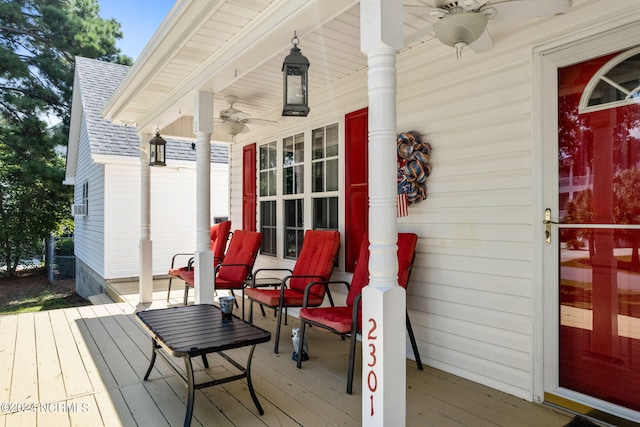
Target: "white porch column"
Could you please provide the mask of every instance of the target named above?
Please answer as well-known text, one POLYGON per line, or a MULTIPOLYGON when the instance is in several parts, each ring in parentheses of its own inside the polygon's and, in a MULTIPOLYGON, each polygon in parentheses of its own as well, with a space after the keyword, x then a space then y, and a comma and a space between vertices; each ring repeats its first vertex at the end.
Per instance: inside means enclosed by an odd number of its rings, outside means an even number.
POLYGON ((197 198, 196 202, 197 212, 196 220, 197 226, 197 233, 196 250, 194 254, 195 264, 195 284, 194 295, 196 304, 214 303, 214 283, 213 254, 210 247, 210 227, 211 223, 210 212, 210 165, 211 147, 210 140, 213 129, 213 94, 208 92, 199 92, 195 98, 194 129, 196 137, 196 162, 197 198))
POLYGON ((369 174, 369 223, 370 257, 369 264, 370 284, 363 289, 363 324, 362 421, 363 426, 404 426, 406 422, 406 342, 405 321, 406 299, 404 289, 398 285, 396 198, 396 54, 403 46, 402 27, 402 0, 362 0, 360 4, 361 24, 361 50, 368 56, 369 132, 369 171, 376 171, 369 174))
POLYGON ((141 231, 139 249, 140 264, 139 279, 139 294, 140 302, 144 303, 148 303, 152 302, 153 285, 152 260, 152 247, 150 217, 150 195, 151 187, 149 159, 149 142, 153 136, 147 133, 139 134, 140 140, 141 183, 141 231))

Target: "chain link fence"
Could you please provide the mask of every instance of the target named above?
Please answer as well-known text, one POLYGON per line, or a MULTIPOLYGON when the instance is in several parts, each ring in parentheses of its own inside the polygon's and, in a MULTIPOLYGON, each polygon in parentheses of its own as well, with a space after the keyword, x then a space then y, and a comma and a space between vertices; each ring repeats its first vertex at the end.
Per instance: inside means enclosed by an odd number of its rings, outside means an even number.
POLYGON ((69 279, 75 278, 75 269, 74 240, 72 236, 70 237, 50 237, 46 243, 46 266, 48 279, 50 282, 58 280, 69 279))

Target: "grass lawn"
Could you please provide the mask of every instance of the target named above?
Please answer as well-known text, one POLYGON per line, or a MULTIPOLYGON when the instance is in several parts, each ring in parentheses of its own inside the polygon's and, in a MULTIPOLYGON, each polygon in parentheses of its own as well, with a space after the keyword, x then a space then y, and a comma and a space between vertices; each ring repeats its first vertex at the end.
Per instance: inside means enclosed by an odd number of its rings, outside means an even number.
POLYGON ((73 280, 58 281, 54 283, 49 283, 44 269, 38 269, 21 274, 16 277, 0 277, 0 314, 10 314, 39 311, 85 305, 89 305, 91 303, 79 296, 75 291, 75 284, 73 280))

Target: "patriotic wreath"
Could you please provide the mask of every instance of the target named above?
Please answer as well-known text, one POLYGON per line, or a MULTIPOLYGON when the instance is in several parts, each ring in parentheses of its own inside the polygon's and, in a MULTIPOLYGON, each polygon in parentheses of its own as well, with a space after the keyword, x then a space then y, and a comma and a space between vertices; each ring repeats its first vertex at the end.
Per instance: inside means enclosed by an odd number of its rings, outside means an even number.
POLYGON ((397 139, 397 191, 398 195, 406 195, 407 200, 409 205, 422 201, 427 198, 427 190, 426 181, 431 172, 430 156, 431 148, 430 144, 422 141, 421 134, 417 131, 414 130, 398 134, 397 139))

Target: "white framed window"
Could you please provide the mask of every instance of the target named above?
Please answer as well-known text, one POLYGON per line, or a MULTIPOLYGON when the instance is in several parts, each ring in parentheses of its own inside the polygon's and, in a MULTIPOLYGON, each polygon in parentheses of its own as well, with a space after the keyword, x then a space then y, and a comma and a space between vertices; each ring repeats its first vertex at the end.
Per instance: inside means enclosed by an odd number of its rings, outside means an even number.
POLYGON ((85 181, 82 186, 82 193, 80 203, 75 203, 71 205, 71 209, 73 217, 85 217, 88 213, 88 181, 85 181))
POLYGON ((82 193, 82 203, 85 207, 85 211, 87 215, 88 214, 88 210, 89 190, 89 185, 88 181, 83 182, 82 193))
POLYGON ((640 60, 640 47, 638 47, 616 56, 603 66, 598 71, 589 82, 582 94, 579 106, 579 113, 583 113, 639 103, 640 101, 640 81, 637 77, 637 67, 640 60))
POLYGON ((301 248, 305 229, 339 229, 339 206, 340 202, 339 185, 340 168, 339 155, 340 140, 338 122, 326 126, 316 127, 258 145, 259 158, 258 171, 258 187, 259 229, 263 234, 261 254, 286 259, 296 259, 301 248))
POLYGON ((261 246, 261 255, 277 256, 277 217, 276 210, 277 202, 276 198, 277 194, 277 141, 271 141, 259 146, 258 183, 260 203, 259 201, 260 217, 259 219, 260 229, 263 235, 261 246))
POLYGON ((338 195, 339 185, 338 181, 339 171, 339 141, 338 124, 332 125, 312 130, 312 213, 313 229, 338 229, 338 195))

